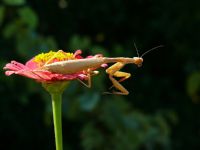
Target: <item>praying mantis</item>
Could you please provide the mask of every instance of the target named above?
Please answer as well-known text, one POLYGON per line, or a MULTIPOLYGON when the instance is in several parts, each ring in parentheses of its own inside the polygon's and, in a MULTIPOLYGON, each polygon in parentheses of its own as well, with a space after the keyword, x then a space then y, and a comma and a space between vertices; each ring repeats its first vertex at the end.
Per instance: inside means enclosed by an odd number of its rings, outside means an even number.
POLYGON ((110 79, 113 85, 112 84, 111 88, 114 87, 119 91, 108 92, 104 92, 104 94, 129 95, 129 91, 119 82, 121 82, 129 78, 132 75, 129 73, 120 71, 125 65, 130 64, 134 64, 138 66, 139 67, 141 67, 143 62, 143 58, 142 57, 147 54, 147 53, 160 47, 164 47, 162 45, 155 47, 147 51, 140 56, 139 55, 136 45, 135 45, 138 56, 139 57, 128 58, 130 57, 114 57, 116 58, 108 57, 104 57, 100 55, 95 55, 94 57, 90 58, 79 59, 63 61, 46 64, 43 67, 44 69, 55 73, 66 74, 71 74, 83 71, 87 74, 88 78, 88 84, 87 84, 80 80, 79 81, 89 88, 91 87, 91 76, 98 74, 98 71, 92 71, 95 69, 101 67, 102 64, 115 63, 107 69, 106 68, 106 72, 109 76, 109 80, 110 79), (118 77, 122 78, 118 81, 114 77, 118 77))

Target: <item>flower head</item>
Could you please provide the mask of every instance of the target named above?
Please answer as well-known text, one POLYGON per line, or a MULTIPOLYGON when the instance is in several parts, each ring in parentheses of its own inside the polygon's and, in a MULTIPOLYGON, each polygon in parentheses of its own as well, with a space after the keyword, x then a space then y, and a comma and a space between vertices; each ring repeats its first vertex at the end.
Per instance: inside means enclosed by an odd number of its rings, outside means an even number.
MULTIPOLYGON (((80 50, 78 50, 74 53, 67 53, 61 50, 57 51, 59 52, 55 52, 51 51, 47 53, 42 53, 34 57, 30 60, 24 64, 14 61, 9 62, 11 63, 6 64, 4 68, 2 69, 8 70, 4 73, 8 76, 13 75, 11 74, 16 74, 30 78, 34 79, 40 82, 48 82, 50 83, 55 81, 72 80, 76 79, 87 80, 88 77, 87 76, 84 71, 82 72, 75 73, 71 74, 62 74, 54 73, 40 68, 42 67, 46 64, 48 64, 61 61, 72 60, 76 59, 80 59, 84 58, 81 56, 82 51, 80 50)), ((94 56, 89 56, 92 57, 94 56)))

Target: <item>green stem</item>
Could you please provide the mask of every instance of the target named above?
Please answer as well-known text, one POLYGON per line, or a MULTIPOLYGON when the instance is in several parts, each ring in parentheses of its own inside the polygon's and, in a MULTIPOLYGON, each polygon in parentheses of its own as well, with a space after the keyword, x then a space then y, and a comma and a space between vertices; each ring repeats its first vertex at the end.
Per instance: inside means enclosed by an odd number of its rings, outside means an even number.
POLYGON ((55 140, 56 146, 56 150, 63 150, 62 131, 62 94, 60 93, 51 93, 52 102, 53 116, 54 124, 55 140))

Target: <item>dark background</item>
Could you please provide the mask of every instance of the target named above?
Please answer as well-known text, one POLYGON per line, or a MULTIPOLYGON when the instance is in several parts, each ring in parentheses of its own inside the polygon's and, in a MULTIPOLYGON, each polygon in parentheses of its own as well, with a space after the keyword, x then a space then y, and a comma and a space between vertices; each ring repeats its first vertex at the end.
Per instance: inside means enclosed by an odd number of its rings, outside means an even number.
MULTIPOLYGON (((130 64, 122 70, 131 73, 132 77, 122 83, 130 92, 129 96, 102 95, 102 92, 107 91, 111 84, 104 69, 99 69, 100 74, 93 77, 91 89, 84 87, 77 81, 72 81, 63 96, 63 128, 64 150, 143 150, 196 150, 200 149, 200 111, 199 107, 200 79, 200 53, 199 49, 200 31, 200 1, 190 0, 119 0, 66 0, 36 0, 32 1, 18 0, 2 0, 0 7, 0 63, 2 67, 13 59, 23 63, 35 55, 44 52, 61 49, 72 52, 81 48, 84 56, 100 53, 107 57, 133 57, 137 56, 134 45, 134 41, 139 49, 140 55, 153 47, 160 45, 164 46, 144 56, 144 65, 140 68, 130 64)), ((55 150, 50 97, 40 84, 26 78, 17 76, 6 77, 1 69, 0 80, 0 91, 1 95, 0 106, 0 149, 5 150, 55 150)))

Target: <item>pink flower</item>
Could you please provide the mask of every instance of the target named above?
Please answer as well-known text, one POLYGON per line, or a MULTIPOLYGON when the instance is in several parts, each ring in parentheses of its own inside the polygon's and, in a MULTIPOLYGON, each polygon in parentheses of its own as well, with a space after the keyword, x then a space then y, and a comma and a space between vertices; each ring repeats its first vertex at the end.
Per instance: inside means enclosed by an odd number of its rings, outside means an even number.
MULTIPOLYGON (((25 65, 15 61, 11 61, 10 63, 6 64, 4 68, 2 69, 8 70, 4 73, 8 76, 15 74, 23 76, 34 79, 37 81, 42 82, 51 82, 67 80, 72 80, 77 79, 86 80, 88 79, 87 75, 84 71, 82 72, 70 74, 61 74, 53 73, 49 71, 40 69, 40 68, 46 64, 52 63, 54 62, 70 60, 75 59, 80 59, 84 58, 80 55, 82 52, 81 50, 77 50, 74 54, 72 53, 67 53, 61 50, 57 51, 59 52, 53 52, 51 51, 47 53, 43 53, 36 56, 27 62, 26 63, 25 65)), ((93 56, 88 56, 91 57, 95 57, 93 56)), ((105 66, 105 63, 104 65, 101 66, 105 66)))

